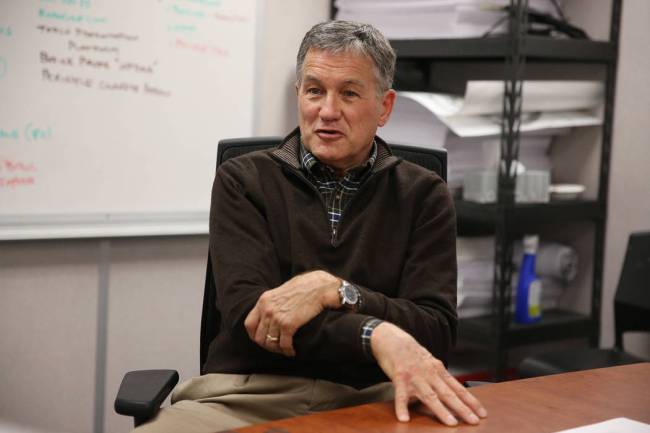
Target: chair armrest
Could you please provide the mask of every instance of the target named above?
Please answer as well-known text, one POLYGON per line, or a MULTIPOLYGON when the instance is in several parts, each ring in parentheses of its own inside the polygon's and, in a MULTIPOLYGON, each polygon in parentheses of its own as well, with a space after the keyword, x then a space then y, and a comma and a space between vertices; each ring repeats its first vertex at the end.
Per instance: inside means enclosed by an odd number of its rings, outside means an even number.
POLYGON ((178 382, 179 378, 178 372, 174 370, 140 370, 128 372, 124 377, 120 386, 114 405, 115 411, 120 414, 134 417, 134 424, 137 426, 155 416, 159 410, 160 406, 171 391, 178 382))

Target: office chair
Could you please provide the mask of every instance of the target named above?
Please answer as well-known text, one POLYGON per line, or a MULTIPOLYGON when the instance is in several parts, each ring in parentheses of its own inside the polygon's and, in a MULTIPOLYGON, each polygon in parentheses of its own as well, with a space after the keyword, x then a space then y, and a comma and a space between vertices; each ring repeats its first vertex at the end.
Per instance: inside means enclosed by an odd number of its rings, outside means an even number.
MULTIPOLYGON (((141 370, 126 373, 120 386, 114 405, 115 411, 120 414, 133 417, 136 427, 154 417, 159 410, 160 406, 178 382, 179 376, 176 370, 141 370)), ((200 342, 200 373, 205 374, 203 367, 207 358, 209 345, 219 332, 220 318, 219 310, 215 309, 217 292, 212 272, 211 258, 208 251, 201 321, 200 342)), ((429 149, 403 145, 390 145, 393 154, 403 159, 419 165, 438 174, 445 182, 447 175, 447 154, 445 149, 429 149)), ((219 142, 217 153, 217 167, 227 160, 253 151, 266 149, 277 145, 283 140, 279 137, 259 137, 255 138, 225 139, 219 142)))
POLYGON ((611 349, 581 348, 549 352, 524 359, 518 367, 519 376, 523 378, 620 365, 649 361, 635 356, 624 351, 623 344, 623 333, 630 331, 645 331, 650 332, 650 232, 639 232, 630 234, 625 258, 614 300, 615 332, 615 346, 611 349))

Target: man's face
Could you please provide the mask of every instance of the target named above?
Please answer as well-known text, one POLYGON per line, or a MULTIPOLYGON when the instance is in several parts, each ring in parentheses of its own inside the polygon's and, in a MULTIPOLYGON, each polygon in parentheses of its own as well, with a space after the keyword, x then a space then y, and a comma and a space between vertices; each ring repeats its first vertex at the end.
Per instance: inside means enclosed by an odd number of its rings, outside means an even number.
POLYGON ((373 138, 378 126, 383 126, 388 120, 395 98, 395 92, 391 89, 379 97, 373 62, 370 58, 353 53, 344 53, 334 54, 321 50, 310 49, 304 59, 301 82, 297 88, 299 120, 299 125, 303 142, 306 148, 322 162, 336 169, 340 174, 365 162, 369 156, 373 138))

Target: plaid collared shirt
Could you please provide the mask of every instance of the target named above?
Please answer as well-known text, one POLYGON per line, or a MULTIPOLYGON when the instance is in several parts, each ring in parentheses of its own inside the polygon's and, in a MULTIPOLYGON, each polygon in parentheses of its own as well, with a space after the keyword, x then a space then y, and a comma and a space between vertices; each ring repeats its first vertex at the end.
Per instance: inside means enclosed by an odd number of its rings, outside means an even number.
POLYGON ((346 206, 368 177, 377 158, 377 144, 373 141, 372 151, 370 156, 366 163, 358 167, 348 170, 342 178, 338 178, 332 168, 322 163, 310 152, 306 149, 301 140, 300 147, 300 158, 301 166, 310 181, 317 187, 323 198, 326 204, 331 231, 332 240, 336 240, 338 227, 342 218, 346 206))
MULTIPOLYGON (((300 163, 309 180, 317 187, 323 198, 327 208, 332 240, 336 239, 338 227, 346 206, 370 174, 377 158, 377 144, 374 140, 371 153, 366 163, 347 172, 342 178, 338 178, 332 168, 320 162, 311 152, 307 151, 301 140, 300 145, 300 163)), ((375 327, 384 321, 370 317, 363 322, 361 332, 361 342, 364 352, 369 360, 374 360, 370 344, 371 335, 375 327)), ((359 307, 362 303, 363 297, 360 293, 359 307)))

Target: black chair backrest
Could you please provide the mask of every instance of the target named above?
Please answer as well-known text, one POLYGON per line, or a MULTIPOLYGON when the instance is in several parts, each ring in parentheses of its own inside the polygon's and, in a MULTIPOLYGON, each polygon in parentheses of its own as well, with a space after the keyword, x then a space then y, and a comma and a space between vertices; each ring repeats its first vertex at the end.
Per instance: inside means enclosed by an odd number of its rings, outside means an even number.
POLYGON ((639 232, 630 234, 625 257, 614 301, 615 317, 615 347, 623 351, 623 333, 630 331, 650 331, 650 232, 639 232))
MULTIPOLYGON (((200 342, 200 370, 203 375, 203 366, 206 360, 210 343, 219 332, 220 320, 220 315, 216 307, 216 287, 212 272, 212 267, 210 254, 208 254, 202 312, 200 342)), ((406 160, 419 165, 438 174, 445 182, 447 177, 447 152, 443 149, 432 149, 401 145, 390 145, 393 154, 406 160)), ((217 167, 227 160, 253 151, 265 149, 278 145, 281 141, 282 137, 254 137, 252 138, 228 139, 220 141, 217 150, 217 167)))

